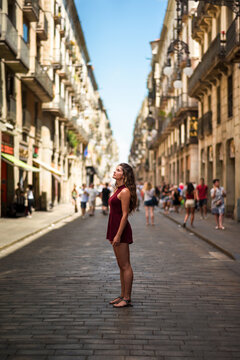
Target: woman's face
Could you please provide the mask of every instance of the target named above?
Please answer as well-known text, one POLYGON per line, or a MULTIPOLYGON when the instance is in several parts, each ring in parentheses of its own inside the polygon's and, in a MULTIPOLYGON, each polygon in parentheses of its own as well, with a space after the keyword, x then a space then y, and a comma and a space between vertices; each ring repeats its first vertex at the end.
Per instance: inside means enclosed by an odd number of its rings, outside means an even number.
POLYGON ((121 166, 117 166, 116 169, 113 174, 113 178, 118 181, 123 180, 121 179, 125 179, 124 178, 123 170, 121 166))

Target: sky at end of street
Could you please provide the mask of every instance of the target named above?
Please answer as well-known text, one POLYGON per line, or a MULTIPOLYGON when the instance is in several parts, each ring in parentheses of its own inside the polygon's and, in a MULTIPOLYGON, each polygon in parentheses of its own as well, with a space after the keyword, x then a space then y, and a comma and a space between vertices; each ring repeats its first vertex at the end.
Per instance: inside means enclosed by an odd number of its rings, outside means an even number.
POLYGON ((151 51, 149 42, 159 38, 167 4, 167 0, 75 0, 76 5, 83 30, 92 65, 93 65, 96 79, 99 87, 99 91, 107 110, 115 138, 119 147, 119 162, 126 162, 128 158, 132 137, 134 123, 142 102, 147 93, 146 82, 148 74, 150 70, 151 58, 151 51))

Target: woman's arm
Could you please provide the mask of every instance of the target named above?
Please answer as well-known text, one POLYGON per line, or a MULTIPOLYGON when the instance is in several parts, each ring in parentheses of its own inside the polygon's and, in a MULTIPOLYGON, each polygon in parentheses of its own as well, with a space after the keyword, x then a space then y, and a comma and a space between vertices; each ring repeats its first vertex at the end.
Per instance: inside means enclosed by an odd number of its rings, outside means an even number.
POLYGON ((121 200, 122 213, 122 217, 120 223, 117 233, 114 238, 113 241, 112 245, 114 246, 118 246, 120 243, 121 236, 124 230, 127 223, 128 215, 129 211, 130 197, 130 191, 126 188, 124 189, 123 189, 119 195, 119 199, 121 200))

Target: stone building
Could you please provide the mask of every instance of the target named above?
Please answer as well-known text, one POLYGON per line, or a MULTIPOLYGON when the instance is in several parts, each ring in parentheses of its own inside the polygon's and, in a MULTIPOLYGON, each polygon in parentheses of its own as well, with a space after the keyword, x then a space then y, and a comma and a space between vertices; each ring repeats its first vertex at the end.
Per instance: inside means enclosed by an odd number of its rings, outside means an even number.
POLYGON ((239 179, 240 175, 240 71, 239 67, 240 59, 240 18, 236 16, 230 7, 222 6, 215 6, 200 1, 192 24, 192 38, 198 42, 201 50, 200 62, 195 69, 193 74, 189 81, 188 91, 190 95, 198 99, 199 121, 198 119, 199 161, 198 175, 205 178, 209 186, 211 186, 213 178, 219 178, 227 193, 226 202, 226 210, 229 215, 234 214, 235 218, 240 217, 240 208, 237 215, 237 202, 240 197, 240 183, 239 179))
POLYGON ((148 129, 147 149, 144 154, 144 159, 139 160, 135 151, 139 147, 134 133, 133 143, 130 160, 136 163, 136 172, 141 163, 149 163, 141 177, 151 179, 154 185, 163 182, 175 184, 190 182, 199 182, 200 177, 204 177, 210 189, 214 178, 219 178, 227 193, 226 202, 226 213, 240 221, 240 183, 239 179, 240 163, 240 107, 239 103, 240 95, 240 70, 239 66, 240 58, 240 19, 233 11, 234 2, 228 2, 227 6, 214 5, 207 2, 181 1, 169 0, 160 38, 152 43, 152 68, 148 78, 148 114, 142 126, 148 129), (189 56, 183 51, 179 60, 176 51, 169 53, 169 48, 176 38, 176 29, 180 23, 181 29, 178 34, 180 40, 187 44, 189 52, 189 56), (176 3, 181 5, 181 22, 176 22, 176 3), (147 118, 150 114, 153 118, 155 123, 147 124, 147 118), (179 79, 182 86, 174 86, 179 79), (169 71, 169 58, 173 70, 169 71), (181 71, 181 77, 179 77, 179 66, 181 71), (190 69, 189 64, 193 70, 192 76, 190 69), (187 73, 184 68, 188 68, 187 73))
POLYGON ((11 213, 11 207, 14 201, 14 190, 19 182, 21 187, 25 190, 28 184, 32 184, 34 188, 36 208, 44 210, 61 202, 69 201, 73 184, 81 185, 82 182, 89 182, 89 165, 93 168, 92 181, 99 182, 107 175, 105 167, 98 172, 97 167, 101 168, 101 158, 107 155, 103 147, 97 148, 101 141, 113 140, 112 133, 105 134, 103 127, 111 128, 103 106, 98 92, 98 88, 85 41, 83 32, 73 0, 64 1, 44 0, 1 0, 0 5, 0 127, 1 161, 0 177, 1 183, 1 207, 2 217, 11 213), (91 151, 91 164, 88 154, 89 141, 94 138, 96 142, 91 151), (102 127, 96 126, 101 122, 102 127), (101 171, 101 178, 97 176, 101 171))

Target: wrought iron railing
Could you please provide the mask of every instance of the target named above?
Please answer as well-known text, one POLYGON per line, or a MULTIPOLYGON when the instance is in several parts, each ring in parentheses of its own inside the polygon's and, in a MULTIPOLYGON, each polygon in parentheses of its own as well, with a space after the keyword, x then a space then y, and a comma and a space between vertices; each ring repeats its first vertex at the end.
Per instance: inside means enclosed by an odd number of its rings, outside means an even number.
POLYGON ((7 115, 8 121, 9 119, 12 123, 16 123, 16 102, 15 97, 14 99, 11 95, 7 100, 7 115))
POLYGON ((30 6, 34 9, 33 10, 37 17, 39 16, 39 0, 25 0, 24 2, 24 6, 30 6))
POLYGON ((232 23, 229 28, 226 35, 226 55, 227 55, 233 50, 235 46, 240 46, 240 19, 238 16, 232 23))
POLYGON ((19 50, 20 54, 20 59, 26 68, 29 69, 30 63, 29 52, 29 48, 27 44, 25 43, 24 39, 20 36, 19 35, 19 40, 20 46, 19 50))
POLYGON ((189 80, 188 87, 188 91, 191 95, 191 92, 195 86, 200 80, 201 79, 205 77, 205 76, 214 64, 216 59, 223 59, 225 55, 225 44, 221 39, 221 34, 219 33, 213 41, 207 51, 202 58, 201 62, 199 63, 190 79, 189 80))
POLYGON ((35 59, 35 75, 36 79, 42 87, 48 93, 50 97, 53 97, 53 84, 47 73, 44 71, 43 70, 36 58, 35 59))
POLYGON ((3 13, 0 13, 0 41, 5 41, 11 48, 15 53, 16 54, 17 54, 18 46, 18 33, 17 31, 11 22, 7 14, 3 13))
POLYGON ((202 118, 199 119, 198 124, 198 135, 199 139, 203 139, 205 135, 211 135, 212 133, 212 111, 209 111, 203 115, 202 118))

